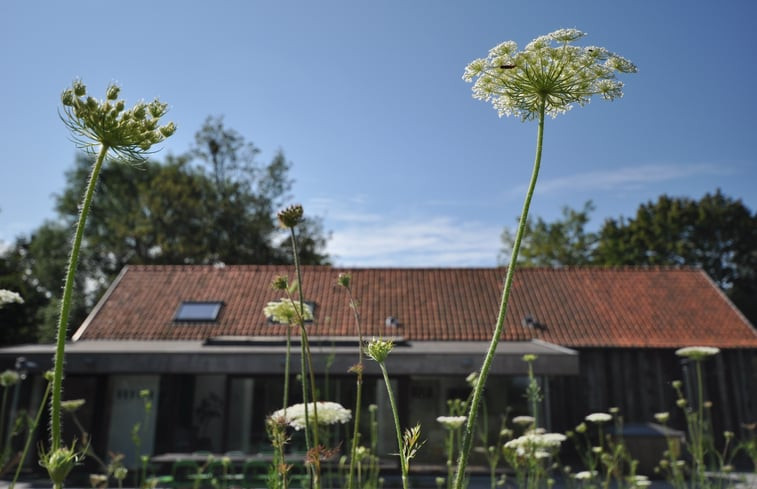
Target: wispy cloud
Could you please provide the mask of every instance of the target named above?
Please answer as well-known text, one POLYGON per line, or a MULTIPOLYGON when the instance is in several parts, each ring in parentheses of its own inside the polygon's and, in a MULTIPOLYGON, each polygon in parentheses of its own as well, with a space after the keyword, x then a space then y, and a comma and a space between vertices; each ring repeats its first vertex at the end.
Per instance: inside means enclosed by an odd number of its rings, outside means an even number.
POLYGON ((481 222, 472 222, 445 215, 433 215, 429 216, 388 213, 363 212, 363 202, 350 198, 344 200, 319 198, 310 200, 307 205, 314 213, 324 217, 326 226, 333 235, 326 248, 336 266, 382 267, 414 267, 495 266, 501 229, 481 222))
POLYGON ((430 267, 463 266, 495 266, 500 230, 479 222, 461 222, 447 216, 438 216, 430 218, 383 219, 368 225, 348 225, 334 230, 328 249, 336 264, 342 266, 426 266, 430 267))
MULTIPOLYGON (((588 172, 539 181, 537 192, 542 194, 555 193, 567 190, 572 191, 598 190, 603 191, 630 190, 645 185, 708 175, 729 175, 733 173, 732 169, 724 165, 703 163, 690 165, 672 164, 652 164, 588 172)), ((521 195, 527 186, 521 185, 511 190, 512 194, 521 195)))

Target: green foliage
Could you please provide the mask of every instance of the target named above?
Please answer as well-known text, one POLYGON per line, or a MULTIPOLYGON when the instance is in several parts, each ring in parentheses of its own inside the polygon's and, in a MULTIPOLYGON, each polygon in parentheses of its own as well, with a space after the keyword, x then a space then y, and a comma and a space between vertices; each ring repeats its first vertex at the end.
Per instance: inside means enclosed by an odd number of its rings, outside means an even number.
POLYGON ((757 256, 754 245, 757 240, 757 214, 753 213, 739 200, 724 196, 719 190, 712 194, 707 194, 698 201, 687 198, 674 198, 663 195, 655 202, 649 202, 640 206, 634 218, 606 221, 600 232, 595 262, 604 265, 684 265, 701 267, 734 301, 752 319, 757 315, 757 308, 749 298, 757 294, 757 256))
MULTIPOLYGON (((754 323, 757 319, 757 304, 752 300, 757 293, 757 255, 754 245, 757 240, 757 214, 750 211, 740 200, 727 197, 719 190, 712 194, 707 194, 699 200, 661 196, 655 201, 640 205, 634 218, 607 219, 596 234, 585 230, 594 207, 589 201, 580 212, 565 206, 562 219, 549 223, 539 218, 534 224, 529 219, 519 262, 527 266, 565 266, 586 265, 615 266, 632 265, 701 267, 754 323)), ((503 256, 511 247, 513 242, 512 233, 506 229, 503 233, 503 256)))
MULTIPOLYGON (((530 217, 526 223, 525 234, 518 260, 519 264, 527 266, 577 266, 591 263, 593 250, 596 244, 597 238, 596 234, 584 231, 589 219, 589 215, 596 208, 591 201, 587 201, 582 210, 578 211, 566 206, 562 210, 562 219, 549 223, 540 218, 534 222, 530 217)), ((505 228, 502 234, 503 247, 499 256, 499 261, 504 263, 510 256, 514 239, 514 234, 509 228, 505 228)))
MULTIPOLYGON (((258 164, 255 158, 259 151, 235 131, 224 127, 221 119, 208 119, 196 136, 195 146, 185 155, 167 157, 161 162, 150 160, 134 165, 118 163, 104 165, 99 174, 97 193, 90 210, 75 280, 70 320, 71 332, 82 322, 101 294, 126 264, 290 264, 289 235, 279 228, 275 214, 291 189, 290 164, 279 151, 268 164, 258 164)), ((0 287, 18 291, 25 299, 25 304, 12 304, 0 311, 0 319, 5 326, 0 334, 0 345, 55 340, 60 289, 68 261, 72 228, 78 217, 80 201, 92 166, 92 156, 80 153, 66 176, 66 185, 57 197, 56 208, 61 219, 45 222, 30 235, 20 237, 13 248, 0 258, 0 287)), ((318 218, 307 218, 296 227, 301 263, 306 264, 325 264, 329 260, 324 251, 327 237, 318 218)))

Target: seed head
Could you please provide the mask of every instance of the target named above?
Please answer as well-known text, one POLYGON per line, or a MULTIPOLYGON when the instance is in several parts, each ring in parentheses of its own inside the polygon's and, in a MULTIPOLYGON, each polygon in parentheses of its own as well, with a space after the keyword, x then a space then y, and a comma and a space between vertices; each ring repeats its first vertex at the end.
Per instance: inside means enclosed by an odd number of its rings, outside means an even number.
POLYGON ((299 204, 294 204, 278 212, 277 216, 282 227, 291 229, 301 222, 303 217, 303 207, 299 204))
POLYGON ((167 105, 156 99, 148 104, 139 101, 131 110, 125 110, 125 102, 119 99, 120 87, 114 84, 107 87, 105 100, 101 101, 86 95, 86 88, 82 82, 78 80, 73 82, 72 87, 63 91, 61 98, 63 107, 60 113, 61 119, 71 131, 74 140, 80 148, 92 152, 101 146, 106 146, 116 155, 116 159, 128 161, 141 161, 145 159, 152 146, 163 141, 174 133, 176 128, 172 122, 162 126, 159 119, 167 113, 167 105))
POLYGON ((386 340, 373 338, 368 344, 366 350, 367 355, 380 364, 384 363, 389 354, 392 350, 394 346, 393 342, 390 340, 386 340))
POLYGON ((337 284, 345 288, 350 288, 351 276, 349 273, 344 272, 339 274, 337 280, 337 284))

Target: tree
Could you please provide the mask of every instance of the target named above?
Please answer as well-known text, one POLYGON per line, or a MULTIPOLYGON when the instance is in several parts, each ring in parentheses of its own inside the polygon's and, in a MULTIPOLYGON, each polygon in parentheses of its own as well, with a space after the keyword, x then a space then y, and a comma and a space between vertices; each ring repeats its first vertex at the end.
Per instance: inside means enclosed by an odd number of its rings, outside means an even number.
MULTIPOLYGON (((676 198, 663 195, 656 201, 640 205, 634 218, 606 219, 598 233, 585 232, 585 227, 594 206, 588 201, 581 212, 565 207, 562 219, 551 223, 538 219, 536 223, 528 222, 527 233, 521 253, 524 265, 544 266, 594 265, 601 266, 646 265, 701 267, 753 323, 757 321, 757 305, 754 300, 757 294, 757 214, 753 213, 740 201, 724 196, 719 190, 712 194, 707 194, 698 201, 687 198, 676 198)), ((503 231, 504 253, 512 243, 511 233, 507 230, 503 231)))
MULTIPOLYGON (((221 120, 209 118, 197 134, 195 146, 185 156, 167 156, 163 162, 149 161, 135 165, 110 162, 102 168, 96 190, 98 194, 90 210, 80 257, 77 283, 79 303, 71 317, 71 325, 80 324, 102 292, 124 266, 130 264, 289 264, 288 235, 277 227, 276 213, 288 200, 291 187, 290 164, 279 151, 268 164, 258 164, 255 158, 259 151, 235 131, 225 128, 221 120)), ((20 267, 28 272, 25 276, 47 299, 38 312, 45 328, 52 327, 53 314, 46 321, 46 308, 53 309, 60 288, 70 242, 70 228, 78 213, 78 206, 91 164, 90 156, 78 155, 73 168, 66 175, 66 186, 57 197, 57 209, 61 221, 45 223, 28 238, 20 238, 16 244, 20 267)), ((298 229, 302 264, 325 264, 329 260, 324 250, 327 237, 318 218, 309 218, 298 229)))
POLYGON ((640 206, 634 219, 608 219, 601 228, 594 262, 600 265, 683 265, 701 267, 753 322, 757 317, 757 309, 754 299, 757 293, 757 214, 753 214, 741 201, 725 196, 718 190, 713 194, 707 194, 698 201, 687 198, 675 198, 663 195, 655 202, 649 202, 640 206))
MULTIPOLYGON (((590 264, 597 237, 595 233, 586 232, 585 227, 589 220, 589 215, 595 208, 591 201, 587 201, 582 210, 578 211, 566 206, 562 210, 563 219, 548 223, 539 217, 535 224, 531 218, 527 219, 525 232, 520 251, 518 262, 526 266, 576 266, 590 264)), ((505 228, 501 236, 503 247, 499 255, 500 263, 506 264, 510 257, 514 239, 514 235, 509 228, 505 228)))

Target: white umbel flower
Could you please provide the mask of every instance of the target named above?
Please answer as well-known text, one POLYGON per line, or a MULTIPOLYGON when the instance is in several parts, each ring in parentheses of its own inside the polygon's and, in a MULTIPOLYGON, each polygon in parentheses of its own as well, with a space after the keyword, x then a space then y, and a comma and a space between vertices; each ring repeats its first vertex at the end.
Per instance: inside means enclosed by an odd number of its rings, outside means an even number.
POLYGON ((611 414, 600 412, 596 412, 598 413, 593 413, 586 416, 585 419, 587 421, 598 424, 609 422, 612 418, 611 414))
POLYGON ((467 421, 467 416, 440 416, 435 419, 445 427, 445 428, 454 430, 459 428, 467 421))
MULTIPOLYGON (((318 425, 330 425, 339 423, 344 424, 351 420, 351 410, 344 408, 340 403, 325 401, 317 402, 318 420, 318 425)), ((291 427, 298 431, 305 428, 305 403, 299 403, 283 409, 275 411, 270 417, 274 419, 282 419, 291 427)), ((311 422, 315 422, 314 415, 314 402, 308 403, 308 416, 311 422)))
POLYGON ((694 346, 690 347, 686 347, 676 350, 675 355, 682 357, 690 358, 694 360, 702 360, 708 357, 716 355, 720 352, 719 348, 714 347, 700 346, 694 346))
POLYGON ((599 95, 607 101, 622 97, 623 83, 616 79, 616 73, 635 73, 638 69, 631 62, 601 47, 594 46, 582 47, 574 46, 573 42, 586 35, 577 29, 561 29, 537 38, 520 51, 514 41, 506 41, 491 49, 486 58, 474 60, 465 69, 463 79, 474 83, 472 89, 474 98, 490 102, 501 116, 517 116, 524 120, 534 119, 538 117, 543 102, 545 113, 554 117, 569 110, 574 104, 586 105, 593 95, 599 95))
POLYGON ((21 296, 16 292, 5 289, 0 289, 0 307, 6 304, 13 303, 22 303, 24 302, 21 296))

